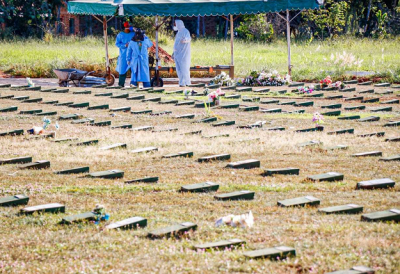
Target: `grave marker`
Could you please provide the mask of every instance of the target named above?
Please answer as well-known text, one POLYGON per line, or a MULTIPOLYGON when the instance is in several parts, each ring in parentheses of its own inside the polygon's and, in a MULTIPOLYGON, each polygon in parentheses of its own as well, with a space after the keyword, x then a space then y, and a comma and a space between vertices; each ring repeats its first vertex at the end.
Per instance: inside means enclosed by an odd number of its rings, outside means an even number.
POLYGON ((151 131, 154 133, 167 132, 178 131, 178 128, 166 128, 168 129, 153 130, 151 131))
POLYGON ((68 105, 68 107, 74 108, 78 108, 89 107, 89 102, 86 102, 82 103, 77 103, 68 105))
POLYGON ((385 132, 376 132, 372 133, 369 133, 357 135, 359 137, 372 137, 374 136, 379 137, 383 137, 385 134, 385 132))
POLYGON ((172 158, 183 157, 188 158, 193 157, 193 152, 188 152, 184 151, 186 152, 179 152, 175 154, 170 154, 162 156, 162 158, 172 158))
POLYGON ((132 125, 130 124, 122 124, 124 125, 112 126, 111 125, 111 129, 131 129, 132 127, 132 125))
POLYGON ((338 117, 339 120, 357 120, 361 118, 360 115, 348 115, 350 116, 346 116, 338 117))
POLYGON ((53 142, 58 143, 62 142, 66 142, 76 140, 79 138, 64 138, 62 139, 57 139, 53 140, 53 142))
POLYGON ((207 117, 209 118, 205 118, 198 121, 197 123, 209 123, 217 121, 217 117, 207 117))
POLYGON ((322 127, 316 127, 312 128, 309 128, 297 130, 294 131, 297 133, 312 132, 318 132, 316 131, 320 132, 324 130, 324 128, 322 127))
POLYGON ((199 163, 215 161, 223 161, 228 160, 232 157, 231 156, 230 154, 216 154, 218 155, 213 155, 201 157, 198 160, 199 163))
POLYGON ((231 95, 227 95, 223 98, 228 99, 240 99, 241 97, 241 95, 239 94, 235 94, 231 95))
POLYGON ((90 124, 94 123, 94 119, 90 118, 83 118, 85 119, 80 119, 72 121, 71 124, 85 124, 90 123, 90 124))
POLYGON ((123 178, 124 176, 124 171, 118 169, 114 169, 114 170, 103 171, 90 173, 85 177, 96 178, 110 179, 123 178))
POLYGON ((319 141, 315 141, 314 140, 310 141, 302 143, 297 144, 296 146, 301 147, 315 146, 319 146, 323 144, 323 143, 319 141))
MULTIPOLYGON (((383 161, 387 162, 392 161, 400 161, 400 154, 396 154, 398 155, 395 155, 379 159, 379 161, 383 161)), ((0 163, 1 165, 1 160, 0 163)))
POLYGON ((337 206, 322 208, 318 210, 319 213, 332 214, 357 214, 363 212, 363 207, 355 204, 346 204, 348 205, 337 206))
POLYGON ((389 138, 385 139, 385 142, 400 142, 400 137, 392 137, 394 138, 389 138))
POLYGON ((110 224, 105 227, 105 229, 119 229, 124 230, 131 229, 142 228, 147 226, 147 219, 140 217, 134 217, 113 223, 110 224))
POLYGON ((41 104, 56 104, 60 101, 56 100, 53 100, 49 101, 42 101, 41 104))
POLYGON ((214 196, 215 199, 218 200, 222 201, 245 200, 253 200, 254 198, 255 192, 251 191, 243 190, 242 191, 238 191, 229 193, 225 193, 214 196))
POLYGON ((87 221, 92 221, 96 220, 97 216, 97 215, 92 212, 87 212, 79 214, 73 215, 72 215, 65 217, 64 217, 60 223, 63 224, 68 224, 79 223, 87 221))
POLYGON ((65 174, 74 174, 85 173, 89 172, 89 167, 87 166, 83 167, 81 167, 69 169, 62 170, 53 172, 55 174, 60 174, 58 175, 65 174))
POLYGON ((125 94, 120 94, 111 96, 110 98, 115 99, 121 99, 128 98, 129 96, 129 94, 127 93, 123 93, 125 94))
POLYGON ((352 153, 351 157, 371 157, 382 156, 382 152, 380 151, 372 151, 370 152, 365 152, 353 154, 352 153))
POLYGON ((235 123, 235 121, 223 121, 216 123, 212 124, 213 127, 227 126, 234 125, 235 123))
POLYGON ((250 92, 252 91, 252 87, 236 87, 236 91, 239 92, 250 92))
POLYGON ((344 145, 338 145, 334 146, 326 148, 326 150, 347 150, 348 148, 348 146, 344 145))
POLYGON ((219 108, 224 109, 228 109, 239 108, 240 106, 240 104, 227 104, 223 105, 220 105, 219 108))
POLYGON ((278 104, 279 102, 279 100, 273 99, 272 100, 260 101, 261 104, 278 104))
POLYGON ((98 93, 93 96, 98 97, 106 97, 111 96, 114 94, 110 92, 106 92, 108 93, 98 93))
POLYGON ((329 96, 325 98, 329 100, 339 99, 343 98, 343 95, 332 95, 334 96, 329 96))
POLYGON ((327 173, 320 174, 316 175, 313 175, 306 178, 309 180, 319 182, 328 181, 326 182, 337 181, 343 181, 344 179, 344 175, 340 173, 334 172, 329 172, 327 173))
POLYGON ((143 110, 139 111, 131 111, 131 114, 137 115, 144 114, 148 114, 152 113, 152 110, 143 110))
POLYGON ((378 116, 371 116, 363 118, 362 118, 356 121, 361 122, 372 122, 379 121, 380 119, 380 117, 378 116))
POLYGON ((85 90, 83 91, 76 91, 72 93, 78 95, 83 94, 91 94, 91 91, 89 90, 85 90))
POLYGON ((334 109, 342 108, 342 104, 331 104, 329 105, 325 105, 321 106, 321 108, 334 109))
POLYGON ((41 89, 40 92, 52 92, 56 90, 56 88, 50 88, 46 89, 41 89))
POLYGON ((131 111, 131 107, 127 106, 123 107, 113 108, 108 111, 113 112, 121 112, 119 111, 126 112, 131 111))
POLYGON ((135 96, 134 96, 126 98, 128 100, 141 100, 145 99, 145 95, 137 95, 135 96))
POLYGON ((196 193, 201 192, 206 192, 217 191, 219 188, 219 184, 218 184, 211 182, 207 182, 203 183, 193 184, 182 186, 180 191, 183 192, 192 192, 196 193))
POLYGON ((284 175, 299 175, 300 168, 295 168, 289 167, 289 168, 271 169, 266 169, 262 175, 263 176, 284 175))
POLYGON ((384 124, 384 127, 395 127, 400 126, 400 120, 398 121, 394 121, 384 124))
POLYGON ((258 160, 253 159, 250 159, 246 160, 229 163, 226 167, 226 168, 241 169, 246 169, 259 168, 260 166, 260 161, 258 160))
POLYGON ((100 150, 105 150, 120 149, 125 149, 127 148, 127 144, 125 143, 116 143, 108 146, 102 147, 101 146, 100 150))
POLYGON ((42 101, 44 99, 40 98, 31 98, 33 99, 28 99, 21 102, 23 103, 37 103, 42 101))
POLYGON ((224 240, 216 242, 202 244, 196 245, 192 248, 197 249, 205 250, 212 249, 225 249, 229 248, 230 249, 246 244, 247 243, 243 240, 237 239, 232 239, 228 240, 224 240))
POLYGON ((165 101, 160 101, 157 103, 162 104, 176 104, 180 101, 176 100, 167 100, 165 101))
POLYGON ((241 106, 243 107, 239 107, 239 111, 257 111, 259 110, 259 106, 241 106))
POLYGON ((10 99, 15 100, 21 101, 29 99, 29 96, 15 96, 17 97, 13 97, 10 99))
POLYGON ((375 212, 364 214, 361 217, 361 221, 373 222, 388 221, 392 221, 399 222, 400 220, 400 209, 393 209, 395 208, 387 210, 375 212))
POLYGON ((56 103, 55 106, 69 106, 75 104, 72 102, 67 102, 63 103, 56 103))
POLYGON ((12 106, 10 107, 2 108, 1 107, 0 112, 13 112, 18 110, 18 107, 16 106, 12 106))
POLYGON ((130 130, 134 131, 147 131, 152 130, 155 128, 152 126, 140 126, 142 127, 137 127, 130 130))
POLYGON ((362 103, 370 103, 379 102, 380 99, 378 98, 368 98, 370 99, 365 99, 360 102, 362 103))
POLYGON ((211 139, 221 137, 229 137, 229 134, 216 134, 218 135, 203 136, 202 137, 202 138, 207 139, 211 139))
POLYGON ((266 93, 270 91, 270 88, 262 88, 260 89, 255 89, 254 92, 261 93, 266 93))
POLYGON ((282 111, 282 109, 280 108, 274 108, 272 109, 264 109, 260 110, 260 112, 267 113, 281 113, 282 111))
POLYGON ((15 158, 5 159, 0 160, 0 165, 9 164, 19 164, 28 163, 32 162, 32 157, 30 156, 27 156, 23 157, 19 157, 15 158))
POLYGON ((31 163, 23 164, 19 166, 19 169, 45 169, 50 168, 50 161, 45 160, 42 160, 34 162, 31 163))
POLYGON ((21 214, 25 214, 27 215, 32 214, 36 212, 40 214, 43 213, 57 213, 62 212, 60 213, 65 213, 65 206, 61 204, 57 203, 52 203, 50 204, 46 204, 28 207, 21 209, 21 214))
POLYGON ((169 237, 173 236, 178 237, 185 233, 186 232, 190 231, 194 231, 197 229, 197 225, 191 222, 186 222, 178 224, 154 230, 148 233, 148 237, 153 239, 158 238, 169 237))
POLYGON ((197 108, 205 108, 205 104, 207 104, 207 107, 211 107, 215 106, 215 103, 213 102, 199 102, 195 103, 194 107, 197 108))
POLYGON ((342 83, 347 84, 357 84, 358 82, 358 80, 347 80, 349 81, 345 81, 342 83))
POLYGON ((380 84, 376 84, 373 86, 378 87, 390 87, 391 84, 389 83, 378 83, 380 84))
POLYGON ((82 118, 83 116, 79 114, 65 114, 67 115, 63 115, 58 118, 58 120, 74 120, 82 118))
POLYGON ((69 89, 55 89, 57 90, 53 90, 52 93, 68 93, 69 91, 69 89))
POLYGON ((353 88, 349 88, 339 89, 339 92, 351 92, 356 91, 356 89, 354 86, 353 88))
POLYGON ((144 148, 136 149, 129 152, 134 153, 145 153, 158 151, 158 148, 156 147, 146 147, 144 148))
POLYGON ((29 201, 29 197, 22 194, 18 194, 18 195, 4 197, 0 198, 0 207, 6 207, 23 205, 27 205, 29 201))
POLYGON ((362 96, 354 96, 356 97, 351 97, 343 99, 346 101, 354 101, 359 100, 363 101, 364 99, 364 97, 362 96))
POLYGON ((94 145, 98 143, 98 140, 90 140, 88 141, 80 142, 73 144, 69 145, 71 146, 75 145, 76 146, 81 146, 94 145))
POLYGON ((195 101, 182 101, 175 104, 175 106, 192 105, 196 104, 195 103, 195 101))
POLYGON ((289 247, 285 246, 277 246, 277 247, 261 249, 257 250, 249 251, 243 253, 244 256, 250 259, 258 259, 262 258, 277 259, 281 260, 286 258, 288 257, 292 257, 296 256, 296 252, 294 248, 289 247))
POLYGON ((348 133, 350 134, 354 134, 354 129, 352 128, 348 129, 343 129, 330 132, 326 133, 329 135, 333 135, 344 134, 348 133))
POLYGON ((265 130, 270 131, 283 131, 286 129, 283 127, 274 127, 272 128, 268 128, 265 130))
POLYGON ((363 86, 367 85, 371 85, 372 83, 372 81, 368 81, 359 83, 357 84, 363 86))
POLYGON ((317 206, 320 204, 320 200, 312 196, 306 196, 304 197, 294 198, 292 199, 288 199, 280 201, 277 202, 277 205, 281 207, 305 207, 306 205, 309 206, 317 206))
POLYGON ((159 177, 146 177, 142 178, 132 180, 126 181, 124 182, 126 183, 157 183, 159 179, 159 177))
POLYGON ((372 109, 369 111, 374 112, 388 112, 392 111, 392 107, 382 107, 380 108, 372 109))
POLYGON ((101 122, 96 122, 91 124, 91 125, 101 127, 105 126, 109 126, 111 125, 111 121, 99 121, 101 122))
POLYGON ((340 110, 338 111, 332 111, 321 113, 322 115, 327 116, 339 116, 341 115, 341 111, 340 110))
POLYGON ((148 93, 162 93, 166 90, 162 88, 154 89, 152 88, 148 90, 148 93))
POLYGON ((161 97, 155 97, 151 98, 143 99, 142 102, 157 102, 161 101, 161 97))
POLYGON ((395 186, 395 182, 389 178, 386 178, 382 179, 376 179, 367 181, 363 181, 358 183, 357 182, 356 189, 382 189, 391 188, 395 186))
POLYGON ((283 102, 277 104, 279 105, 293 105, 297 103, 294 101, 286 101, 288 102, 283 102))
POLYGON ((394 100, 390 100, 382 102, 380 103, 382 104, 399 104, 400 102, 400 100, 398 99, 392 99, 394 100))
POLYGON ((242 100, 244 102, 259 102, 261 98, 259 97, 243 97, 242 100))
POLYGON ((11 84, 0 84, 0 88, 6 88, 11 87, 11 84))
POLYGON ((189 132, 183 134, 185 135, 200 135, 202 132, 202 130, 195 130, 197 131, 193 131, 189 132))
POLYGON ((20 111, 19 114, 34 114, 42 112, 42 110, 40 109, 36 109, 32 110, 20 111))
POLYGON ((88 110, 92 110, 105 109, 109 109, 109 105, 107 104, 104 104, 102 105, 91 106, 86 109, 88 110))
POLYGON ((307 107, 315 105, 314 104, 314 102, 312 101, 305 101, 307 102, 302 102, 294 104, 294 106, 298 107, 301 106, 307 107))
POLYGON ((189 87, 205 87, 205 84, 203 83, 196 83, 198 84, 193 84, 187 86, 189 87))
POLYGON ((157 112, 153 112, 149 114, 152 116, 156 116, 167 115, 172 114, 172 111, 161 111, 157 112))
POLYGON ((359 91, 360 94, 373 93, 375 92, 374 89, 368 89, 370 90, 359 91))
POLYGON ((7 95, 3 96, 0 96, 0 99, 10 99, 14 97, 14 95, 7 95))
POLYGON ((376 272, 372 269, 364 266, 356 266, 349 270, 343 270, 326 273, 327 274, 373 274, 376 272))

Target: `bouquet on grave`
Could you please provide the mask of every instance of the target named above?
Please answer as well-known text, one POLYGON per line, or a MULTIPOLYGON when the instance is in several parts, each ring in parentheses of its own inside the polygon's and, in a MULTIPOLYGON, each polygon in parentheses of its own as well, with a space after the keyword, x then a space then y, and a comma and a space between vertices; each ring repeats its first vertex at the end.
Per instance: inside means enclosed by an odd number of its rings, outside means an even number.
POLYGON ((330 76, 328 75, 325 79, 321 80, 320 83, 322 88, 328 87, 332 84, 332 80, 330 76))
POLYGON ((270 72, 262 71, 260 72, 256 71, 252 71, 249 76, 248 76, 243 79, 238 79, 237 81, 237 85, 250 86, 282 86, 291 82, 291 79, 289 75, 287 75, 284 77, 279 74, 275 69, 274 71, 270 72))
POLYGON ((302 94, 311 94, 315 89, 314 85, 310 85, 310 86, 301 87, 297 89, 298 92, 302 94))
POLYGON ((315 124, 316 127, 322 127, 323 122, 324 123, 323 119, 323 115, 318 112, 316 112, 313 114, 313 118, 312 120, 315 124))
POLYGON ((217 102, 219 102, 220 95, 221 96, 225 95, 225 94, 220 88, 208 94, 208 102, 213 102, 217 104, 217 102))
POLYGON ((235 81, 232 79, 231 79, 229 75, 228 75, 224 72, 222 72, 222 73, 214 77, 210 82, 210 84, 220 84, 222 86, 233 86, 235 85, 235 81))
POLYGON ((105 207, 103 205, 97 204, 95 208, 93 209, 93 213, 96 215, 95 220, 95 224, 99 224, 101 220, 102 221, 106 221, 109 220, 110 215, 105 212, 105 207))
POLYGON ((338 81, 334 83, 333 82, 332 86, 338 89, 342 89, 346 88, 346 86, 343 82, 339 81, 338 81))
POLYGON ((228 215, 220 218, 215 222, 215 226, 218 227, 222 225, 225 225, 234 227, 251 228, 254 224, 254 218, 251 210, 249 212, 244 214, 238 215, 228 215))

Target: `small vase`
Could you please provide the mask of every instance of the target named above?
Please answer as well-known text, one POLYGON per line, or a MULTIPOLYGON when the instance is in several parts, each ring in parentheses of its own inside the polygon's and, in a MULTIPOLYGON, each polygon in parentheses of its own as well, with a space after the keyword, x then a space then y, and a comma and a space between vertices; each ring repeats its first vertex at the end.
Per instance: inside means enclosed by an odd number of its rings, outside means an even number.
POLYGON ((220 100, 214 100, 214 105, 217 106, 218 106, 220 102, 218 101, 220 100))

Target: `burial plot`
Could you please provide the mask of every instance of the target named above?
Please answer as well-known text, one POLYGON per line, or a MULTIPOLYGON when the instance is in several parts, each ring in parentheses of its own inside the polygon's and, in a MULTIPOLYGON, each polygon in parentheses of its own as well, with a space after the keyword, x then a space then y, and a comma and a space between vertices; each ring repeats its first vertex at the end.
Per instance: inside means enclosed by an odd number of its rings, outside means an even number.
POLYGON ((355 106, 347 107, 343 108, 346 110, 362 110, 366 109, 366 106, 360 105, 359 106, 355 106))
POLYGON ((42 110, 40 109, 36 109, 32 110, 20 111, 19 115, 20 114, 34 114, 42 112, 42 110))
POLYGON ((278 104, 279 102, 279 100, 273 99, 272 100, 260 101, 261 104, 278 104))
POLYGON ((377 92, 375 93, 378 95, 384 95, 393 94, 394 92, 390 90, 385 90, 387 91, 377 92))
POLYGON ((18 167, 21 169, 45 169, 50 168, 50 161, 45 160, 41 160, 39 161, 38 161, 21 165, 18 167))
POLYGON ((266 93, 270 91, 270 88, 261 88, 259 89, 255 89, 254 92, 261 93, 266 93))
POLYGON ((346 116, 338 117, 339 120, 357 120, 361 118, 360 115, 348 115, 350 116, 346 116))
POLYGON ((392 137, 394 138, 389 138, 385 139, 385 142, 400 142, 400 137, 392 137))
POLYGON ((361 217, 361 221, 374 222, 387 221, 391 221, 400 222, 400 209, 393 209, 395 208, 387 210, 375 212, 364 214, 361 217))
POLYGON ((69 105, 68 107, 74 108, 78 108, 89 107, 89 102, 86 102, 82 103, 77 103, 69 105))
POLYGON ((127 106, 123 107, 113 108, 108 111, 113 112, 121 112, 119 111, 126 112, 131 111, 131 107, 127 106))
POLYGON ((125 149, 127 148, 127 144, 125 143, 115 143, 117 144, 113 144, 109 146, 101 147, 100 150, 105 150, 120 149, 125 149))
POLYGON ((186 135, 200 135, 202 132, 202 130, 197 130, 195 131, 191 131, 183 134, 186 135))
POLYGON ((49 88, 47 89, 41 89, 40 92, 52 92, 58 89, 54 88, 49 88))
POLYGON ((253 200, 254 198, 255 192, 246 190, 241 190, 243 191, 239 191, 228 193, 219 194, 213 197, 217 200, 223 201, 242 200, 253 200))
POLYGON ((338 111, 332 111, 321 113, 322 115, 327 116, 339 116, 341 115, 341 111, 340 110, 338 111))
POLYGON ((106 84, 101 84, 97 85, 93 85, 92 88, 107 88, 108 85, 106 84))
POLYGON ((201 192, 206 192, 217 191, 219 188, 219 184, 217 184, 213 182, 205 182, 203 183, 193 184, 182 186, 180 191, 183 192, 192 192, 196 193, 201 192))
POLYGON ((130 130, 134 131, 149 131, 154 129, 154 127, 152 126, 140 126, 142 127, 137 127, 130 130))
POLYGON ((315 98, 324 97, 324 93, 317 93, 313 94, 305 95, 305 97, 311 97, 315 98))
POLYGON ((134 217, 113 223, 110 224, 105 227, 105 229, 119 229, 124 230, 133 229, 142 228, 147 226, 147 219, 140 217, 134 217))
POLYGON ((129 96, 129 94, 127 93, 123 93, 125 94, 114 95, 109 98, 116 99, 121 99, 128 98, 129 96))
POLYGON ((334 109, 342 108, 342 104, 331 104, 329 105, 325 105, 321 106, 321 108, 334 109))
POLYGON ((362 266, 355 266, 351 269, 349 270, 343 270, 326 273, 327 274, 374 274, 375 272, 374 270, 368 267, 362 266))
POLYGON ((289 114, 300 114, 305 113, 305 110, 301 109, 302 110, 289 111, 285 113, 289 114))
POLYGON ((91 124, 91 125, 99 127, 109 126, 111 125, 111 121, 99 121, 101 122, 96 122, 91 124))
POLYGON ((161 97, 155 97, 151 98, 144 99, 140 102, 157 102, 161 101, 161 97))
POLYGON ((145 99, 145 95, 137 95, 135 96, 134 96, 126 98, 128 100, 141 100, 145 99))
POLYGON ((258 160, 253 159, 250 159, 246 160, 229 163, 226 167, 226 168, 241 169, 246 169, 259 168, 260 166, 260 161, 258 160))
POLYGON ((382 107, 380 108, 372 109, 369 111, 374 112, 388 112, 392 111, 392 107, 382 107))
POLYGON ((354 88, 349 88, 339 89, 339 92, 351 92, 356 91, 356 88, 352 87, 354 88))
POLYGON ((23 205, 27 205, 29 201, 29 197, 22 194, 18 194, 18 195, 4 197, 0 198, 0 207, 7 207, 23 205))
POLYGON ((13 97, 10 99, 15 100, 21 101, 29 99, 29 96, 15 96, 17 97, 13 97))
POLYGON ((60 139, 56 139, 52 141, 56 143, 66 142, 73 141, 73 140, 77 140, 79 138, 64 138, 60 139))
POLYGON ((18 110, 18 107, 16 106, 10 106, 12 107, 0 108, 0 112, 13 112, 18 110))
POLYGON ((262 175, 263 176, 283 175, 299 175, 300 170, 299 168, 295 168, 289 167, 289 168, 271 169, 266 169, 262 175))
POLYGON ((181 115, 174 117, 177 119, 193 119, 195 118, 195 114, 184 114, 186 115, 181 115))
POLYGON ((302 143, 297 144, 296 146, 301 147, 317 146, 322 145, 323 143, 319 141, 315 141, 313 140, 311 141, 310 141, 302 143))
POLYGON ((372 103, 379 102, 379 98, 368 98, 370 99, 365 99, 360 102, 362 103, 372 103))
POLYGON ((270 131, 283 131, 286 129, 283 127, 274 127, 272 128, 268 128, 265 130, 270 131))
POLYGON ((109 105, 108 104, 105 104, 101 105, 91 106, 86 109, 90 110, 94 110, 105 109, 109 109, 109 105))
POLYGON ((363 101, 364 99, 364 97, 362 96, 354 96, 356 97, 351 97, 343 99, 346 101, 356 101, 360 100, 363 101))
POLYGON ((0 136, 11 136, 22 135, 24 134, 24 130, 22 129, 15 129, 17 130, 13 130, 2 132, 0 132, 0 136))
POLYGON ((14 97, 14 95, 7 95, 3 96, 0 96, 0 99, 10 99, 14 97))
POLYGON ((37 103, 42 101, 44 99, 40 98, 33 98, 31 99, 23 100, 22 103, 37 103))
POLYGON ((135 179, 133 180, 125 181, 125 183, 153 183, 157 183, 159 179, 159 177, 145 177, 143 178, 135 179))
POLYGON ((372 81, 368 81, 359 83, 357 84, 363 86, 367 85, 371 85, 372 83, 372 81))
POLYGON ((207 105, 207 107, 211 107, 215 106, 215 103, 213 102, 199 102, 195 103, 194 107, 197 108, 205 108, 205 105, 207 105))
POLYGON ((259 97, 243 97, 242 100, 244 102, 259 102, 261 98, 259 97))
POLYGON ((326 133, 329 135, 333 135, 344 134, 348 133, 350 134, 354 134, 354 129, 352 128, 348 129, 343 129, 330 132, 326 133))
POLYGON ((107 86, 106 89, 108 90, 113 89, 111 90, 118 89, 123 89, 123 87, 119 86, 107 86))
POLYGON ((58 120, 73 120, 77 119, 82 118, 82 115, 78 114, 65 114, 67 115, 63 115, 58 118, 58 120))
POLYGON ((131 129, 132 127, 132 125, 130 124, 122 124, 124 125, 112 126, 111 129, 131 129))
POLYGON ((149 114, 152 116, 156 116, 167 115, 172 114, 172 111, 161 111, 157 112, 153 112, 149 114))
POLYGON ((294 106, 298 107, 301 106, 307 107, 315 105, 314 104, 314 102, 312 101, 305 101, 307 102, 302 102, 294 104, 294 106))
POLYGON ((334 96, 330 96, 326 97, 326 99, 331 100, 339 99, 343 98, 343 95, 332 95, 334 96))
POLYGON ((290 87, 298 87, 306 85, 302 82, 293 82, 288 85, 290 87))
POLYGON ((52 100, 48 101, 42 101, 41 104, 56 104, 60 101, 56 100, 52 100))
POLYGON ((205 118, 198 121, 198 123, 209 123, 217 121, 217 117, 207 117, 209 118, 205 118))
POLYGON ((97 216, 95 213, 91 212, 87 212, 79 214, 73 215, 72 215, 65 217, 64 217, 60 223, 63 224, 67 224, 80 223, 84 222, 95 221, 97 217, 97 216))
MULTIPOLYGON (((162 93, 166 90, 165 89, 161 88, 156 89, 150 88, 148 89, 148 93, 162 93)), ((143 89, 142 89, 140 90, 145 90, 143 89)))
POLYGON ((193 84, 187 86, 189 87, 204 87, 207 85, 203 83, 196 83, 198 84, 193 84))
POLYGON ((382 104, 399 104, 400 102, 400 100, 398 99, 392 99, 394 100, 390 100, 382 102, 380 103, 382 104))
POLYGON ((105 93, 98 93, 93 96, 100 97, 106 97, 114 95, 113 94, 109 92, 105 93))
POLYGON ((183 91, 185 90, 177 90, 175 91, 169 91, 165 93, 167 94, 183 94, 183 91))
POLYGON ((227 126, 234 125, 235 123, 235 121, 223 121, 216 123, 212 124, 213 127, 227 126))
POLYGON ((173 236, 178 237, 185 233, 186 232, 190 231, 194 231, 197 229, 197 225, 191 222, 184 222, 179 224, 170 226, 163 228, 157 229, 150 232, 146 235, 150 238, 157 239, 155 238, 171 237, 173 236))
POLYGON ((228 99, 240 99, 241 97, 241 95, 239 94, 235 94, 231 95, 227 95, 223 98, 228 99))
POLYGON ((318 182, 329 181, 327 182, 336 181, 343 181, 344 177, 344 175, 340 173, 334 172, 329 172, 327 173, 320 174, 316 175, 313 175, 306 178, 309 180, 318 182))
POLYGON ((294 131, 297 133, 312 132, 320 132, 324 130, 324 128, 322 127, 316 127, 312 128, 309 128, 297 130, 294 131))
POLYGON ((69 91, 69 89, 55 89, 57 90, 53 90, 52 93, 68 93, 69 91))
POLYGON ((83 91, 76 91, 72 93, 78 95, 83 94, 91 94, 91 91, 89 90, 85 90, 83 91))
POLYGON ((0 84, 0 88, 7 88, 11 87, 11 84, 0 84))
POLYGON ((131 111, 131 114, 137 115, 144 114, 148 114, 152 113, 152 110, 143 110, 139 111, 131 111))
POLYGON ((394 121, 384 124, 384 127, 395 127, 400 126, 400 120, 398 121, 394 121))
POLYGON ((246 112, 251 111, 257 111, 259 110, 259 106, 241 106, 243 107, 239 107, 239 111, 248 111, 246 112))
POLYGON ((62 212, 60 213, 65 213, 65 206, 59 203, 52 203, 50 204, 46 204, 28 207, 21 209, 21 214, 24 214, 29 215, 35 213, 35 212, 40 214, 43 213, 57 213, 62 212))
POLYGON ((238 87, 237 86, 236 91, 241 92, 251 92, 252 91, 252 87, 238 87))
POLYGON ((179 152, 175 154, 170 154, 162 156, 162 158, 172 158, 183 157, 188 158, 193 157, 193 152, 179 152))
POLYGON ((62 103, 56 103, 55 106, 69 106, 75 104, 72 102, 66 102, 62 103))
POLYGON ((202 138, 207 139, 212 139, 222 137, 229 137, 229 134, 216 134, 218 135, 203 136, 202 137, 202 138))
POLYGON ((395 182, 389 178, 385 178, 383 179, 377 179, 366 181, 364 181, 357 183, 356 189, 384 189, 391 188, 395 186, 395 182))
POLYGON ((230 86, 223 86, 222 85, 221 90, 232 90, 236 89, 236 86, 232 86, 234 85, 230 86))
POLYGON ((152 131, 153 133, 168 132, 178 131, 178 128, 166 128, 168 129, 153 130, 152 131))
POLYGON ((0 165, 9 164, 19 164, 28 163, 32 162, 32 157, 30 156, 27 156, 23 157, 19 157, 15 158, 5 159, 0 160, 0 165))
POLYGON ((348 149, 348 146, 344 145, 335 145, 337 146, 328 147, 324 150, 344 150, 348 149))
POLYGON ((214 250, 225 249, 229 248, 230 249, 244 245, 247 243, 243 240, 239 239, 232 239, 228 240, 224 240, 216 242, 201 244, 193 246, 193 248, 199 250, 197 249, 206 250, 212 249, 214 250))
POLYGON ((75 145, 76 146, 82 146, 93 145, 98 144, 99 141, 97 140, 90 140, 86 141, 80 142, 73 144, 71 144, 71 146, 75 145))
POLYGON ((288 101, 286 102, 281 102, 277 104, 279 105, 293 105, 297 103, 294 101, 288 101))
POLYGON ((357 214, 363 212, 363 207, 355 204, 349 204, 345 205, 337 206, 323 208, 318 210, 319 213, 332 214, 357 214))
POLYGON ((320 204, 320 200, 312 196, 306 196, 304 197, 295 198, 291 199, 288 199, 280 201, 277 202, 277 205, 281 207, 303 207, 307 205, 308 206, 317 206, 320 204))
POLYGON ((372 151, 370 152, 365 152, 353 154, 350 156, 355 157, 371 157, 382 156, 382 152, 380 151, 372 151))
POLYGON ((198 160, 199 163, 215 161, 223 161, 228 160, 232 157, 231 156, 230 154, 216 154, 218 155, 213 155, 201 157, 198 160))
POLYGON ((287 90, 280 90, 276 92, 279 94, 283 94, 287 93, 287 90))
POLYGON ((376 84, 373 86, 378 87, 390 87, 391 84, 389 83, 378 83, 380 84, 376 84))
POLYGON ((249 251, 243 253, 244 256, 250 259, 260 259, 265 258, 277 260, 277 259, 281 260, 286 258, 288 257, 292 257, 296 256, 296 252, 294 248, 285 246, 276 246, 278 247, 266 248, 257 250, 249 251))
POLYGON ((159 101, 158 104, 176 104, 180 101, 176 100, 168 100, 164 101, 159 101))
POLYGON ((192 105, 196 104, 195 103, 195 101, 181 101, 175 104, 175 106, 192 105))
POLYGON ((110 179, 123 178, 124 176, 124 171, 118 169, 114 169, 114 170, 103 171, 90 173, 86 176, 92 178, 97 178, 110 179))
POLYGON ((18 85, 14 86, 11 86, 10 89, 12 90, 16 90, 26 88, 30 86, 28 85, 18 85))
POLYGON ((373 93, 375 92, 374 89, 368 89, 370 90, 359 91, 360 94, 373 93))
POLYGON ((271 109, 265 109, 259 110, 263 113, 281 113, 282 111, 282 109, 278 108, 275 108, 271 109))
POLYGON ((363 118, 362 118, 356 121, 361 122, 372 122, 379 121, 380 119, 380 117, 378 116, 371 116, 363 118))
POLYGON ((374 136, 379 137, 383 137, 385 134, 385 132, 376 132, 372 133, 369 133, 357 135, 359 137, 372 137, 374 136))
POLYGON ((146 147, 144 148, 136 149, 129 152, 134 153, 145 153, 158 151, 158 148, 156 147, 146 147))
MULTIPOLYGON (((379 161, 383 161, 387 162, 392 161, 400 161, 400 154, 396 154, 398 155, 395 155, 379 159, 379 161)), ((1 165, 1 160, 0 163, 1 165)))
POLYGON ((69 169, 62 170, 58 171, 55 171, 54 174, 60 174, 58 175, 67 174, 74 174, 85 173, 89 172, 89 167, 87 166, 85 167, 80 167, 69 169))

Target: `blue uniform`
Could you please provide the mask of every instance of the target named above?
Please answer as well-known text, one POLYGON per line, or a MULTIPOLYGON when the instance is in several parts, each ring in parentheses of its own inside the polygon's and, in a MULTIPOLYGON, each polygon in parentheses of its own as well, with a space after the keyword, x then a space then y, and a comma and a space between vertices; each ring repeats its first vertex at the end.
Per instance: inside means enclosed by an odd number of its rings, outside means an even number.
POLYGON ((149 68, 148 55, 148 49, 152 47, 153 45, 152 41, 147 37, 145 37, 144 41, 138 42, 130 41, 128 47, 126 61, 130 63, 131 75, 132 73, 131 80, 131 84, 135 85, 139 82, 148 83, 150 82, 149 68))
POLYGON ((117 35, 116 41, 116 45, 119 49, 119 55, 116 70, 119 74, 124 74, 128 71, 129 67, 128 67, 126 59, 126 55, 128 47, 127 48, 126 44, 129 43, 136 33, 132 32, 128 33, 122 32, 117 35))

